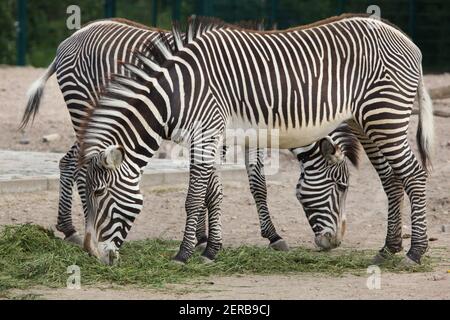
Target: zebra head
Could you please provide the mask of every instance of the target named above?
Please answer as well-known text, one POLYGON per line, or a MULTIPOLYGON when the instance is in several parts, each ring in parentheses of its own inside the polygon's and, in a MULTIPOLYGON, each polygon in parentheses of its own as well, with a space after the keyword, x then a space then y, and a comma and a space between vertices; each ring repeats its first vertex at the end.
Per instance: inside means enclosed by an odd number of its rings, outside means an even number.
POLYGON ((124 160, 125 152, 121 146, 113 145, 90 156, 86 167, 86 185, 87 215, 84 248, 90 253, 106 264, 112 265, 119 259, 119 249, 124 241, 136 217, 143 207, 143 197, 140 192, 139 187, 141 172, 131 169, 124 160))
POLYGON ((304 148, 297 148, 292 150, 300 162, 301 174, 296 189, 296 195, 303 208, 315 236, 315 242, 318 247, 326 250, 335 248, 339 246, 344 236, 346 225, 345 204, 349 183, 349 176, 348 159, 353 165, 357 166, 358 161, 359 143, 357 138, 349 132, 347 125, 338 128, 327 137, 304 148))

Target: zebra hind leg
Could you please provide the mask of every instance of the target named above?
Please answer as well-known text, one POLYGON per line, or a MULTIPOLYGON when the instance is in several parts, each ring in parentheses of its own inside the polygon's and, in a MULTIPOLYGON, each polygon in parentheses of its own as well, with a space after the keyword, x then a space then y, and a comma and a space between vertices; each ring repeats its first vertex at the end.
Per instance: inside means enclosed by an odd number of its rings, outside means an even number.
POLYGON ((401 137, 392 137, 394 143, 390 141, 389 135, 380 130, 373 130, 371 139, 377 144, 381 151, 388 161, 397 179, 402 182, 403 187, 409 198, 411 205, 411 223, 412 227, 411 242, 411 247, 405 259, 405 264, 420 264, 421 258, 426 251, 428 246, 426 215, 426 184, 427 174, 416 158, 409 145, 406 134, 401 137), (375 137, 385 137, 380 139, 375 137))
POLYGON ((74 144, 64 157, 59 161, 60 175, 60 190, 57 222, 56 229, 65 235, 65 240, 79 246, 82 246, 83 241, 73 225, 72 218, 72 204, 73 186, 75 178, 75 173, 78 156, 78 144, 74 144))
POLYGON ((257 207, 258 214, 261 232, 262 237, 269 239, 269 247, 275 250, 282 251, 288 251, 289 247, 285 240, 278 234, 272 221, 269 212, 267 202, 267 192, 266 181, 264 171, 264 150, 252 148, 245 149, 245 161, 248 178, 251 192, 257 207))
POLYGON ((352 131, 358 138, 362 145, 372 165, 377 172, 388 199, 387 233, 385 243, 381 250, 375 255, 373 262, 375 264, 380 264, 402 250, 402 213, 404 193, 402 182, 396 178, 393 170, 386 159, 381 152, 376 144, 362 132, 361 128, 354 123, 350 123, 352 131))
POLYGON ((388 198, 388 214, 387 233, 385 243, 384 245, 377 254, 374 259, 374 264, 379 264, 391 258, 395 254, 402 251, 402 217, 403 199, 404 191, 402 183, 396 178, 391 170, 390 174, 384 177, 380 176, 383 186, 388 198))
POLYGON ((208 213, 207 206, 206 204, 201 210, 198 221, 197 226, 196 235, 197 243, 195 247, 196 252, 197 251, 204 251, 206 247, 208 239, 208 238, 206 234, 206 217, 208 213))

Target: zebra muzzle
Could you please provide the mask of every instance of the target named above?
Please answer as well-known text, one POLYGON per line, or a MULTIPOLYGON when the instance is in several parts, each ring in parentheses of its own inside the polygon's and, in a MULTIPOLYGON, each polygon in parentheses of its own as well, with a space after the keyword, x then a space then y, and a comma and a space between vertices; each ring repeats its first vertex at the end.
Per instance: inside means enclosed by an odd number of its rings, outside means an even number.
POLYGON ((336 235, 333 235, 329 232, 324 233, 326 234, 321 234, 315 237, 315 242, 318 247, 324 250, 330 250, 335 248, 339 246, 341 242, 336 235))

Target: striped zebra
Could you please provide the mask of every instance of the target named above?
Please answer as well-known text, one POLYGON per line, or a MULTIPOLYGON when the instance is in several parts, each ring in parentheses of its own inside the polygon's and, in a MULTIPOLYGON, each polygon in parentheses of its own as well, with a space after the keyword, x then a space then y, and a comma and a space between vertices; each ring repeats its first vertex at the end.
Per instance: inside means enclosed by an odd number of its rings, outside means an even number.
MULTIPOLYGON (((41 97, 47 80, 55 73, 69 111, 74 129, 78 139, 81 129, 82 120, 94 106, 102 88, 106 86, 108 74, 127 74, 120 62, 135 64, 139 62, 133 57, 132 52, 144 50, 143 44, 153 41, 161 30, 149 28, 124 19, 112 19, 93 22, 76 32, 59 46, 56 57, 44 75, 35 82, 29 91, 29 101, 22 122, 22 128, 34 118, 38 111, 41 97)), ((82 246, 83 241, 73 225, 71 213, 73 186, 75 182, 82 201, 85 217, 87 213, 85 195, 84 168, 77 166, 79 151, 79 143, 75 142, 64 157, 60 161, 60 194, 56 229, 65 235, 66 240, 82 246)), ((262 154, 258 152, 255 164, 246 162, 250 185, 258 210, 262 236, 268 239, 272 248, 279 250, 288 250, 287 244, 276 231, 269 214, 266 198, 267 193, 262 168, 262 154)), ((221 197, 217 177, 211 180, 209 188, 211 192, 206 200, 204 212, 201 217, 197 231, 198 246, 202 247, 206 245, 207 238, 205 225, 205 217, 208 210, 212 212, 216 211, 220 203, 221 197)), ((167 32, 170 41, 172 36, 167 32)))
MULTIPOLYGON (((364 16, 342 15, 313 24, 281 31, 264 32, 226 28, 210 20, 191 19, 184 43, 178 28, 173 29, 175 53, 162 41, 152 45, 147 55, 137 54, 144 68, 126 65, 134 77, 117 76, 88 118, 80 140, 83 144, 81 154, 82 163, 87 166, 86 181, 88 216, 85 247, 102 259, 113 260, 142 207, 142 196, 139 191, 140 170, 146 165, 164 138, 189 145, 191 158, 189 187, 185 205, 187 214, 184 236, 175 260, 184 263, 193 253, 198 218, 206 195, 208 182, 215 173, 214 160, 218 145, 227 128, 267 130, 267 147, 292 148, 309 144, 326 136, 344 121, 353 120, 364 134, 386 159, 411 201, 412 232, 411 246, 405 258, 406 262, 419 263, 428 246, 426 230, 426 170, 433 142, 432 104, 423 82, 420 50, 405 34, 389 23, 364 16), (420 112, 417 139, 423 166, 418 162, 408 143, 407 132, 413 103, 418 93, 420 112), (279 138, 277 143, 269 139, 275 130, 279 138)), ((203 256, 213 260, 221 246, 220 211, 215 217, 210 217, 210 236, 203 256)), ((341 218, 337 228, 343 229, 341 218)))
POLYGON ((70 114, 72 124, 77 137, 76 141, 59 163, 60 173, 60 194, 56 229, 64 234, 67 241, 82 245, 83 241, 73 225, 71 213, 73 185, 76 183, 83 207, 84 215, 87 213, 85 195, 84 169, 77 166, 79 151, 79 136, 82 122, 99 98, 101 88, 106 86, 109 73, 126 74, 119 62, 138 63, 131 53, 135 50, 143 50, 142 43, 155 40, 160 29, 152 29, 124 19, 97 20, 88 24, 63 41, 59 46, 54 60, 43 75, 33 83, 28 92, 29 99, 22 120, 21 127, 24 128, 36 115, 39 109, 40 102, 47 80, 55 73, 66 104, 70 114))
MULTIPOLYGON (((301 174, 296 189, 296 195, 305 212, 306 216, 315 236, 315 243, 319 248, 327 250, 339 246, 344 235, 345 228, 339 228, 340 219, 344 219, 341 224, 345 224, 344 204, 349 184, 349 172, 347 159, 354 167, 358 166, 361 145, 348 124, 342 124, 327 137, 306 147, 290 149, 292 153, 299 161, 301 174)), ((258 211, 262 237, 269 239, 271 248, 282 251, 286 251, 290 249, 277 233, 271 219, 267 202, 267 190, 264 169, 264 150, 256 148, 246 149, 245 156, 245 163, 251 191, 258 211)), ((199 220, 197 226, 197 239, 207 239, 206 234, 205 215, 199 215, 199 220)))

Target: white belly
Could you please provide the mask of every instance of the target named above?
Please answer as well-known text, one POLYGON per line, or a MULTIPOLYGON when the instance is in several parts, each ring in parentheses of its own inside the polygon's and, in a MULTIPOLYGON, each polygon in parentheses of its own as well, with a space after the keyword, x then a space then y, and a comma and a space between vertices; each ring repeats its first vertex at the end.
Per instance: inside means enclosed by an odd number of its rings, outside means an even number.
POLYGON ((231 144, 249 147, 272 148, 286 149, 306 146, 326 136, 340 125, 344 121, 350 119, 353 115, 347 114, 340 114, 334 119, 330 121, 324 121, 320 124, 292 128, 292 127, 265 126, 256 126, 249 121, 238 119, 232 119, 228 124, 224 139, 224 144, 231 145, 231 144))

